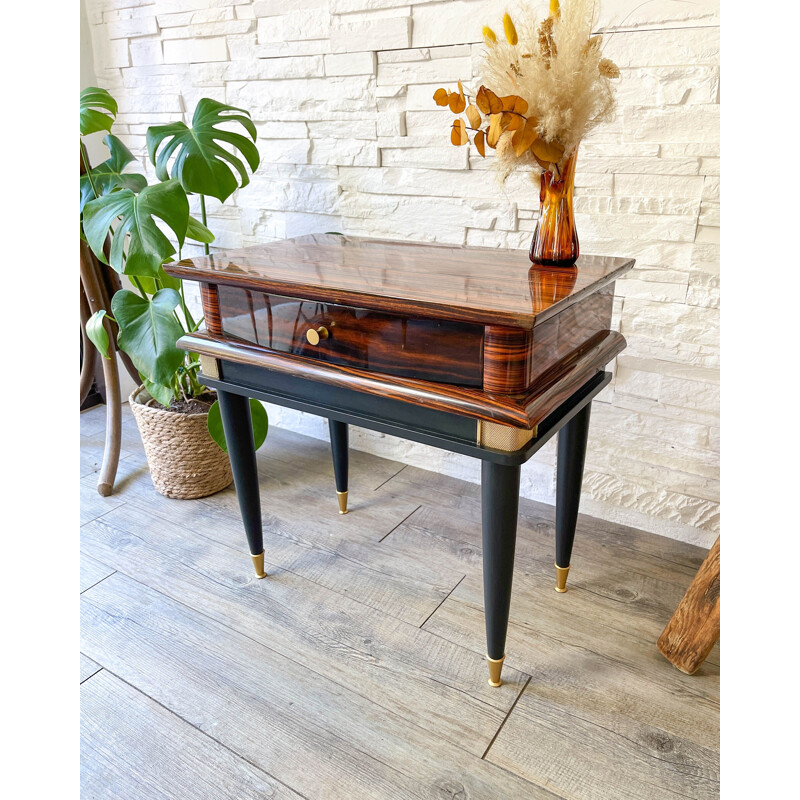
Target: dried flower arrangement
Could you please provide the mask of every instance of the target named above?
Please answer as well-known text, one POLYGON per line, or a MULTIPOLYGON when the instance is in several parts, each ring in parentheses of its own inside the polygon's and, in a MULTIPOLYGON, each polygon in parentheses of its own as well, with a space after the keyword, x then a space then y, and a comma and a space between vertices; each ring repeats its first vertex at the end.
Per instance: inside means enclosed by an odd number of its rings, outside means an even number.
POLYGON ((549 15, 541 20, 529 6, 523 13, 519 33, 508 12, 503 19, 505 41, 500 41, 490 26, 482 29, 487 48, 483 58, 482 83, 473 99, 466 94, 459 80, 457 93, 438 88, 432 99, 440 106, 448 106, 457 117, 451 129, 451 143, 458 146, 469 142, 468 130, 474 131, 473 143, 484 158, 486 145, 496 150, 495 165, 503 182, 516 168, 530 169, 533 178, 540 180, 540 213, 529 256, 533 264, 554 267, 572 267, 579 257, 579 245, 572 207, 576 154, 580 140, 593 128, 614 115, 613 80, 619 77, 619 67, 602 56, 602 35, 592 35, 595 18, 595 0, 566 0, 563 11, 558 0, 550 0, 549 15), (467 125, 460 114, 466 113, 467 125))
POLYGON ((619 77, 619 67, 601 55, 602 35, 592 35, 596 3, 592 0, 567 0, 562 8, 557 0, 550 0, 549 15, 542 20, 529 6, 523 13, 518 31, 508 12, 503 19, 505 41, 500 40, 489 26, 482 28, 486 48, 481 76, 483 82, 473 100, 464 90, 459 80, 457 93, 438 88, 433 98, 439 106, 448 106, 457 116, 466 112, 467 122, 459 116, 452 125, 451 143, 461 146, 469 141, 468 130, 474 131, 474 143, 481 156, 485 157, 485 146, 496 149, 496 166, 503 181, 516 167, 530 168, 535 178, 541 171, 551 171, 558 175, 587 132, 613 116, 615 106, 612 80, 619 77))

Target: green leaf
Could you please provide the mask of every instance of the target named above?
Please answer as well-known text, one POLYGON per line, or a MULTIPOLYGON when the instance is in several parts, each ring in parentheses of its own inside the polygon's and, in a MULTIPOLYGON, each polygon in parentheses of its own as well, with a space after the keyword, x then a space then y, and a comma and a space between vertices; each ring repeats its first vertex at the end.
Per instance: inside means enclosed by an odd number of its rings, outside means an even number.
POLYGON ((250 182, 247 170, 241 159, 219 144, 223 141, 246 159, 251 171, 255 172, 261 159, 255 144, 257 132, 248 112, 204 97, 197 105, 190 129, 182 122, 149 127, 146 138, 149 155, 159 180, 166 180, 169 175, 179 180, 186 192, 213 196, 223 202, 240 186, 245 186, 250 182), (242 126, 248 135, 217 127, 228 122, 242 126), (168 167, 169 161, 174 156, 170 174, 168 167))
POLYGON ((182 284, 181 279, 167 274, 161 266, 159 269, 159 279, 163 288, 171 288, 180 292, 182 284))
POLYGON ((174 393, 171 387, 153 382, 146 379, 143 379, 144 386, 153 398, 168 409, 174 396, 174 393))
POLYGON ((209 433, 212 438, 223 451, 227 453, 228 451, 221 418, 221 412, 218 401, 215 401, 209 409, 207 420, 207 426, 209 433))
POLYGON ((185 332, 173 313, 181 298, 174 289, 164 288, 155 293, 152 299, 145 299, 128 290, 117 290, 112 300, 112 311, 119 327, 118 343, 120 348, 129 355, 135 366, 145 379, 161 385, 171 385, 174 374, 183 362, 184 352, 176 347, 176 341, 185 332))
POLYGON ((194 217, 190 216, 185 238, 204 243, 210 243, 214 241, 215 237, 213 233, 204 225, 194 217))
MULTIPOLYGON (((254 439, 254 446, 256 450, 260 448, 267 436, 269 426, 267 413, 262 403, 256 399, 250 398, 250 408, 254 439)), ((221 417, 219 404, 216 400, 209 410, 207 424, 210 435, 223 451, 228 452, 221 417)))
POLYGON ((254 446, 257 451, 262 446, 267 437, 269 424, 266 410, 261 402, 251 397, 250 402, 251 415, 254 434, 254 446))
POLYGON ((265 442, 269 428, 269 418, 267 415, 267 410, 259 400, 254 400, 251 396, 250 401, 250 414, 253 424, 253 444, 256 450, 265 442))
POLYGON ((171 288, 179 291, 181 286, 181 279, 169 275, 164 271, 163 266, 160 266, 156 278, 145 276, 138 276, 138 280, 146 293, 152 295, 156 293, 159 288, 171 288), (159 284, 155 283, 157 278, 159 284))
POLYGON ((96 87, 88 87, 80 92, 80 135, 84 136, 91 133, 103 130, 110 130, 118 110, 117 103, 107 90, 96 87))
POLYGON ((119 272, 132 275, 157 276, 161 264, 176 252, 171 242, 157 226, 154 217, 158 217, 169 227, 178 239, 179 245, 183 245, 189 218, 189 203, 183 188, 174 180, 145 187, 138 195, 129 189, 122 189, 88 202, 84 208, 84 233, 92 250, 103 263, 108 263, 119 272), (120 223, 114 228, 112 243, 108 261, 103 252, 103 246, 108 231, 121 216, 120 223), (128 239, 126 256, 124 247, 126 238, 128 239))
POLYGON ((87 322, 85 328, 88 337, 105 359, 111 359, 108 354, 109 342, 109 336, 104 324, 105 310, 99 310, 92 315, 87 322))
POLYGON ((81 198, 80 207, 81 213, 86 203, 95 198, 92 182, 100 197, 119 188, 127 188, 137 194, 147 186, 147 180, 145 176, 137 173, 123 173, 124 168, 136 160, 126 146, 115 135, 109 134, 103 139, 110 152, 110 157, 104 162, 91 170, 91 182, 88 175, 84 174, 80 179, 80 192, 81 198))

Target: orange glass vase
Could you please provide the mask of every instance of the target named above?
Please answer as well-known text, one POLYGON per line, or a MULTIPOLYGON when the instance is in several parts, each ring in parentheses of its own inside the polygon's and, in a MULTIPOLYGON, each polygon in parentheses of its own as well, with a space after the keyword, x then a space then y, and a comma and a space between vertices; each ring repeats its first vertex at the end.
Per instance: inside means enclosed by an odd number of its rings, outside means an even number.
POLYGON ((574 181, 577 153, 577 146, 565 163, 560 175, 550 171, 543 172, 541 178, 539 218, 529 253, 530 261, 535 265, 543 265, 553 267, 570 267, 577 261, 579 254, 579 243, 574 219, 573 206, 574 181))

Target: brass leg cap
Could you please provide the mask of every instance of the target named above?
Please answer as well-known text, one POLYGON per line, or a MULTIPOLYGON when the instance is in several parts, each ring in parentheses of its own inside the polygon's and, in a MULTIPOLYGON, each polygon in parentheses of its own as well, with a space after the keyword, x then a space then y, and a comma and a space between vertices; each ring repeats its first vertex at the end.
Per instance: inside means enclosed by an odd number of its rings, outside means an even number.
POLYGON ((487 658, 490 676, 488 680, 489 685, 493 687, 498 687, 502 684, 501 673, 505 656, 504 654, 500 659, 491 659, 487 653, 487 658))
POLYGON ((337 497, 339 508, 339 513, 344 514, 348 513, 347 505, 348 495, 348 491, 341 492, 337 491, 337 497))
POLYGON ((556 575, 556 583, 555 590, 560 593, 563 593, 567 591, 566 585, 567 577, 570 567, 560 567, 555 563, 556 575))
POLYGON ((251 554, 251 558, 255 567, 256 577, 260 579, 267 577, 267 573, 264 570, 264 550, 260 554, 256 555, 251 554))

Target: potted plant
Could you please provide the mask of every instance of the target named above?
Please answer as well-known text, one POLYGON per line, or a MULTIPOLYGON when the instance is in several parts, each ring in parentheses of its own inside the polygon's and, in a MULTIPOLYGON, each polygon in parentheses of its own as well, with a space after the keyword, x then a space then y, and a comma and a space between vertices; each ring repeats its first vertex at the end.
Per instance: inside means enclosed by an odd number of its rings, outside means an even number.
MULTIPOLYGON (((86 325, 87 335, 106 359, 109 355, 109 324, 115 325, 118 348, 130 357, 143 382, 130 396, 130 404, 139 427, 155 488, 166 496, 183 498, 204 497, 230 485, 232 478, 214 392, 198 382, 199 358, 178 348, 175 343, 184 333, 197 331, 203 319, 195 320, 187 305, 182 282, 166 274, 162 265, 179 253, 187 240, 202 243, 207 255, 214 236, 207 226, 205 195, 224 201, 237 189, 249 183, 248 168, 255 172, 259 163, 255 127, 247 112, 207 98, 199 100, 190 128, 181 121, 149 128, 145 139, 158 182, 150 185, 144 175, 126 170, 136 160, 122 141, 110 132, 117 113, 117 103, 106 90, 91 86, 80 93, 81 155, 85 172, 80 179, 81 247, 89 247, 97 258, 128 278, 133 289, 122 288, 113 295, 110 309, 97 310, 86 325), (103 163, 91 168, 82 137, 104 129, 110 157, 103 163), (190 215, 189 194, 200 195, 201 221, 190 215)), ((258 401, 250 401, 256 448, 264 442, 268 426, 266 411, 258 401)))

